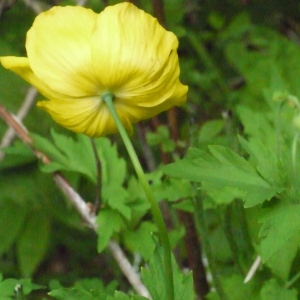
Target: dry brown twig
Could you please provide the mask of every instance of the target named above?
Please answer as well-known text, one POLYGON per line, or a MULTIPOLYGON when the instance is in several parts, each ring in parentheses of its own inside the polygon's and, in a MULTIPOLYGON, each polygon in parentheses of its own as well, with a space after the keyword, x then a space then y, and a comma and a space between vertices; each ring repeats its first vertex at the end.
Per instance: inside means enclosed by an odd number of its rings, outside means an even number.
MULTIPOLYGON (((96 231, 97 227, 95 215, 90 210, 88 205, 76 191, 72 187, 60 172, 53 173, 53 178, 58 187, 60 188, 66 197, 72 204, 80 215, 87 226, 96 231)), ((150 298, 149 292, 142 282, 139 275, 136 272, 119 245, 114 240, 110 240, 108 247, 123 273, 137 293, 142 296, 150 298)), ((49 158, 45 154, 34 148, 33 141, 29 135, 27 130, 20 121, 5 109, 3 105, 0 104, 0 117, 4 120, 6 124, 10 126, 23 142, 32 150, 36 157, 40 159, 43 163, 47 164, 51 162, 49 158)))
MULTIPOLYGON (((38 93, 38 92, 34 87, 30 87, 27 92, 23 102, 18 112, 17 113, 16 118, 21 121, 25 118, 33 104, 38 93)), ((4 134, 1 140, 0 145, 0 149, 9 146, 13 141, 16 135, 15 130, 11 127, 7 129, 7 130, 4 134)), ((3 154, 5 153, 0 151, 0 161, 4 158, 5 154, 3 154)))

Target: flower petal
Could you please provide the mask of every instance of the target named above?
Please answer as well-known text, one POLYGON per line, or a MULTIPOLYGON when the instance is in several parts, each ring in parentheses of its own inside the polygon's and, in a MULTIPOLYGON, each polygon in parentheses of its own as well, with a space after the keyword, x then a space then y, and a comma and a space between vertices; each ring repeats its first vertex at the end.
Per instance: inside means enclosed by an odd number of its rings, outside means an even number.
POLYGON ((54 91, 49 88, 45 83, 35 76, 30 67, 29 64, 28 58, 24 57, 20 57, 9 56, 5 57, 0 57, 0 61, 3 66, 4 67, 12 71, 20 76, 32 85, 38 89, 41 94, 48 98, 64 98, 65 96, 54 91))
MULTIPOLYGON (((118 131, 114 121, 105 103, 99 98, 89 98, 85 99, 69 100, 52 99, 48 101, 38 101, 37 106, 47 111, 56 122, 65 127, 77 133, 83 133, 92 137, 98 137, 117 132, 118 131)), ((122 121, 126 129, 131 129, 132 125, 126 115, 123 115, 122 121)))
MULTIPOLYGON (((178 40, 174 34, 165 30, 156 19, 136 7, 130 3, 125 2, 112 6, 108 7, 98 16, 92 37, 92 59, 94 63, 95 73, 101 83, 104 87, 126 103, 130 105, 137 105, 148 107, 159 105, 164 101, 174 94, 179 76, 179 69, 177 52, 178 40)), ((173 105, 178 105, 183 103, 174 102, 173 105)), ((174 96, 173 100, 178 99, 174 96)))
POLYGON ((41 80, 47 83, 51 89, 63 94, 78 97, 95 95, 98 86, 92 73, 92 65, 90 51, 90 42, 92 31, 97 15, 92 10, 80 7, 54 7, 36 17, 31 29, 27 32, 26 47, 30 66, 36 76, 41 80))

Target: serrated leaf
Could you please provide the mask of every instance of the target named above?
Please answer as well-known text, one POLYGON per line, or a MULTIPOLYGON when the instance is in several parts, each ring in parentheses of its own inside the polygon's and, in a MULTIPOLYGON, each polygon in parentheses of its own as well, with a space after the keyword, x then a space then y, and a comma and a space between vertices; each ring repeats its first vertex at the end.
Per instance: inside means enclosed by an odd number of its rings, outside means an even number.
POLYGON ((123 235, 124 242, 126 246, 130 251, 138 253, 146 260, 149 260, 155 248, 155 244, 154 243, 153 238, 151 234, 158 231, 156 227, 153 223, 145 221, 146 222, 142 222, 140 226, 135 230, 129 230, 124 232, 123 235))
POLYGON ((124 226, 124 222, 122 218, 118 212, 111 210, 105 209, 101 209, 97 217, 97 221, 98 227, 97 231, 98 235, 98 247, 97 245, 98 252, 102 252, 108 244, 110 239, 113 235, 115 232, 119 232, 122 227, 124 226))
POLYGON ((250 163, 227 147, 219 146, 209 146, 209 151, 204 151, 196 149, 191 149, 188 154, 184 159, 163 167, 163 171, 168 175, 175 177, 184 178, 192 181, 209 183, 212 186, 217 189, 227 187, 233 188, 237 190, 239 195, 245 202, 245 207, 250 207, 258 204, 273 197, 281 189, 278 187, 273 187, 259 175, 250 163))
POLYGON ((265 282, 260 292, 261 300, 296 300, 298 299, 297 294, 298 294, 296 289, 287 289, 279 285, 277 281, 274 279, 268 280, 270 281, 265 282))
POLYGON ((264 112, 259 112, 258 110, 254 110, 246 106, 240 105, 237 108, 237 113, 244 127, 244 132, 252 137, 256 138, 257 140, 262 141, 268 146, 275 145, 276 137, 276 132, 270 119, 271 118, 268 113, 264 112))
POLYGON ((91 142, 89 138, 83 135, 78 135, 74 138, 55 132, 52 128, 51 133, 55 146, 50 142, 46 139, 40 136, 31 133, 32 139, 33 137, 35 147, 44 153, 50 158, 52 162, 48 164, 42 166, 42 170, 46 172, 51 172, 64 170, 76 172, 86 175, 87 177, 95 183, 97 182, 95 157, 92 149, 91 142))
POLYGON ((142 279, 150 293, 152 299, 155 300, 166 299, 165 274, 164 270, 162 254, 162 250, 159 250, 157 246, 154 252, 153 256, 149 262, 149 267, 147 268, 148 269, 144 268, 141 269, 142 279))
POLYGON ((163 178, 163 172, 159 170, 147 175, 147 179, 151 181, 151 188, 153 192, 154 196, 157 201, 165 200, 169 201, 174 202, 180 199, 184 199, 190 197, 194 195, 194 191, 190 182, 187 180, 175 178, 163 178))
POLYGON ((280 168, 279 162, 273 150, 269 146, 264 144, 260 141, 254 138, 249 139, 249 142, 240 136, 239 135, 239 141, 243 148, 247 151, 254 163, 257 170, 263 178, 267 181, 273 186, 279 186, 277 187, 283 186, 284 182, 284 172, 283 168, 280 168))
MULTIPOLYGON (((46 139, 37 135, 32 134, 34 141, 36 147, 44 153, 51 159, 51 163, 41 166, 42 170, 46 172, 53 172, 63 170, 75 172, 82 174, 89 178, 93 183, 97 184, 97 178, 96 161, 90 138, 84 135, 79 134, 73 138, 56 132, 52 129, 51 133, 54 143, 53 145, 46 139)), ((130 210, 125 204, 128 197, 128 192, 122 187, 126 174, 126 164, 125 160, 119 157, 116 145, 112 145, 109 139, 105 138, 100 138, 94 140, 101 164, 102 196, 102 201, 114 209, 119 211, 125 218, 130 219, 130 210)))
POLYGON ((102 171, 102 175, 104 184, 108 184, 117 186, 121 186, 125 178, 127 170, 126 167, 126 161, 118 155, 117 144, 112 144, 108 138, 99 138, 94 140, 95 142, 101 162, 102 171))
POLYGON ((122 215, 128 220, 130 219, 131 215, 131 211, 127 204, 126 204, 128 197, 129 199, 129 194, 126 189, 121 186, 116 185, 112 183, 113 184, 108 184, 103 186, 102 193, 103 198, 105 199, 106 204, 108 204, 112 209, 117 211, 122 215))
MULTIPOLYGON (((161 247, 156 247, 154 254, 149 263, 149 269, 142 268, 142 278, 145 284, 148 289, 153 300, 167 299, 166 295, 165 276, 163 260, 163 251, 161 247)), ((173 272, 174 290, 174 300, 194 300, 195 298, 192 273, 184 274, 182 272, 178 267, 173 256, 172 257, 173 272)))
POLYGON ((150 207, 149 201, 147 201, 145 193, 140 183, 136 177, 132 176, 131 176, 128 181, 127 187, 127 191, 130 196, 127 200, 127 206, 130 208, 131 212, 131 216, 130 223, 131 227, 135 227, 140 221, 143 216, 149 211, 150 207))
POLYGON ((264 209, 261 214, 260 221, 262 225, 260 232, 261 243, 260 250, 262 261, 270 267, 276 275, 283 279, 287 279, 290 270, 291 264, 297 252, 299 240, 300 240, 300 205, 286 204, 278 205, 272 208, 264 209))
POLYGON ((30 277, 35 270, 38 265, 41 261, 47 250, 49 241, 50 227, 50 222, 49 217, 45 214, 43 210, 33 211, 27 215, 27 220, 24 228, 20 236, 17 241, 17 254, 20 266, 21 271, 24 276, 30 277))

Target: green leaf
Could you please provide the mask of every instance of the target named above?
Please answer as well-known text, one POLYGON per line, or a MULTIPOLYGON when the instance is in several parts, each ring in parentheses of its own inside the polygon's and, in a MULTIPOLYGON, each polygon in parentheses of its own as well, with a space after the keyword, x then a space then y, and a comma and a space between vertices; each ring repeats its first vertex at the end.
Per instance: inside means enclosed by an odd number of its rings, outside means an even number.
POLYGON ((157 228, 156 227, 153 223, 146 221, 142 222, 140 226, 135 230, 134 231, 130 230, 125 231, 123 234, 124 243, 129 250, 134 253, 135 252, 140 254, 145 260, 149 260, 154 251, 155 247, 154 241, 153 240, 152 233, 157 232, 157 228))
POLYGON ((169 231, 169 236, 171 247, 174 248, 185 235, 186 231, 184 226, 179 226, 179 227, 173 230, 169 231))
POLYGON ((121 292, 117 291, 115 291, 114 296, 115 297, 110 296, 106 298, 108 299, 105 300, 146 300, 147 298, 137 295, 131 295, 129 296, 121 292))
MULTIPOLYGON (((142 268, 142 278, 145 284, 148 289, 153 300, 157 300, 166 299, 165 274, 163 264, 163 252, 162 248, 156 247, 154 254, 149 263, 149 269, 142 268)), ((173 257, 172 257, 174 288, 174 293, 175 297, 174 300, 194 300, 195 298, 193 283, 192 271, 184 275, 177 265, 173 257)))
POLYGON ((56 299, 63 300, 67 300, 65 299, 72 300, 106 300, 106 296, 102 297, 96 296, 94 296, 89 292, 83 289, 73 288, 62 288, 60 289, 54 290, 49 293, 50 296, 56 299))
POLYGON ((1 300, 5 297, 7 297, 7 299, 11 299, 11 296, 14 296, 14 290, 17 285, 21 285, 24 294, 26 295, 35 290, 43 289, 46 287, 39 285, 31 283, 31 279, 11 279, 13 278, 6 279, 2 281, 2 274, 0 277, 0 298, 1 300))
POLYGON ((184 159, 163 167, 163 171, 168 175, 175 177, 184 178, 192 181, 209 183, 210 186, 216 189, 228 188, 232 188, 232 192, 245 201, 245 207, 250 207, 256 205, 272 198, 281 189, 278 187, 273 187, 258 174, 251 164, 228 148, 221 146, 209 146, 209 151, 204 151, 196 149, 190 149, 188 155, 184 159))
POLYGON ((262 112, 255 110, 243 105, 239 105, 237 108, 237 113, 244 127, 244 133, 250 136, 255 138, 260 141, 263 141, 264 144, 268 146, 276 145, 276 132, 274 128, 273 123, 274 116, 268 112, 262 112))
POLYGON ((229 26, 232 32, 228 36, 228 41, 226 44, 225 53, 229 62, 245 79, 247 83, 240 96, 245 95, 245 100, 249 100, 250 96, 253 104, 256 97, 259 101, 262 94, 261 91, 271 86, 274 72, 278 73, 282 79, 282 83, 274 87, 278 90, 285 86, 289 88, 290 92, 294 94, 299 94, 300 78, 299 80, 300 66, 300 50, 294 42, 275 31, 265 27, 252 25, 249 21, 241 18, 242 14, 239 14, 229 26), (239 17, 239 23, 236 22, 239 17))
MULTIPOLYGON (((52 129, 51 133, 54 143, 54 145, 44 138, 37 135, 32 134, 35 146, 49 157, 52 163, 41 166, 42 170, 46 172, 52 172, 64 170, 79 173, 86 176, 95 184, 97 183, 97 175, 95 155, 92 148, 91 139, 87 136, 78 134, 73 138, 56 132, 52 129)), ((94 139, 101 164, 102 196, 102 201, 107 204, 112 208, 120 212, 125 218, 129 219, 131 215, 130 209, 125 204, 129 196, 127 191, 122 187, 126 174, 126 164, 124 159, 119 158, 116 145, 112 145, 109 139, 105 138, 94 139)))
POLYGON ((198 140, 199 143, 207 143, 211 141, 219 135, 224 128, 224 121, 222 120, 212 120, 204 123, 201 127, 199 131, 198 140))
POLYGON ((170 135, 168 127, 164 126, 159 126, 156 133, 150 132, 147 133, 146 138, 148 144, 152 146, 161 145, 162 150, 165 152, 170 152, 174 151, 175 147, 175 143, 171 140, 169 135, 170 135))
POLYGON ((110 297, 110 299, 121 300, 130 300, 130 297, 127 295, 121 292, 117 291, 115 291, 114 296, 115 297, 110 297))
POLYGON ((149 201, 147 199, 144 191, 139 181, 136 177, 132 176, 131 175, 128 181, 127 191, 130 196, 130 198, 128 198, 126 203, 128 207, 130 207, 131 212, 131 216, 130 223, 131 227, 135 227, 140 221, 143 216, 149 211, 150 207, 149 201))
POLYGON ((245 285, 243 281, 244 279, 241 275, 233 274, 234 275, 225 276, 222 278, 222 282, 225 294, 230 296, 230 300, 239 300, 243 299, 252 300, 260 300, 258 293, 258 289, 256 283, 255 285, 255 281, 251 281, 245 285))
POLYGON ((35 134, 31 134, 34 141, 34 146, 48 156, 52 162, 48 164, 41 166, 42 170, 46 172, 52 172, 64 170, 76 172, 86 175, 89 179, 95 183, 97 182, 96 168, 95 157, 92 149, 91 142, 89 138, 83 135, 76 135, 76 139, 56 132, 52 129, 51 131, 51 135, 54 141, 54 145, 46 139, 42 137, 35 134))
POLYGON ((101 209, 97 217, 97 224, 99 225, 97 230, 98 236, 98 247, 97 245, 98 252, 102 252, 108 244, 110 239, 113 235, 115 232, 119 232, 122 227, 124 226, 124 222, 122 218, 118 212, 111 210, 105 209, 101 209))
POLYGON ((276 279, 272 279, 266 282, 265 282, 262 288, 260 293, 261 297, 261 300, 279 300, 277 299, 284 300, 298 300, 297 293, 298 295, 297 290, 294 289, 290 290, 283 287, 279 285, 276 279))
POLYGON ((128 220, 130 219, 131 215, 131 210, 126 203, 129 196, 129 193, 122 186, 118 186, 116 181, 115 183, 111 182, 111 184, 103 185, 102 190, 102 194, 103 198, 108 205, 113 209, 117 211, 122 215, 128 220))
POLYGON ((254 162, 255 167, 259 173, 270 185, 275 186, 279 186, 277 187, 283 186, 285 178, 284 171, 277 158, 273 150, 269 146, 264 144, 259 140, 253 138, 248 141, 241 137, 239 137, 239 141, 242 146, 249 154, 254 162))
POLYGON ((81 279, 74 284, 73 288, 80 290, 84 290, 90 293, 94 296, 98 296, 100 300, 102 296, 103 299, 105 299, 106 295, 107 295, 105 286, 104 285, 103 281, 97 278, 83 278, 85 279, 81 279))
POLYGON ((262 261, 268 265, 276 275, 285 280, 287 279, 290 271, 291 264, 297 252, 299 240, 300 240, 300 205, 283 203, 274 207, 262 210, 260 221, 262 224, 261 229, 259 234, 261 239, 260 253, 261 255, 262 261))
POLYGON ((189 198, 194 195, 194 191, 190 182, 187 180, 175 178, 164 178, 161 170, 156 171, 151 173, 152 174, 147 174, 147 178, 151 181, 151 188, 155 197, 157 201, 165 200, 173 202, 187 198, 189 198))
POLYGON ((1 149, 0 150, 4 152, 5 154, 5 159, 1 161, 0 166, 0 170, 3 170, 15 167, 21 166, 26 164, 31 163, 36 160, 36 158, 31 150, 23 143, 19 141, 16 141, 12 146, 1 149))
POLYGON ((0 255, 7 251, 15 240, 22 228, 27 211, 27 207, 23 204, 23 205, 11 199, 3 198, 0 202, 0 242, 1 240, 0 247, 0 255))
POLYGON ((35 211, 31 211, 27 216, 27 220, 25 224, 25 227, 21 233, 17 241, 17 254, 20 266, 21 271, 24 276, 30 277, 44 256, 48 248, 49 241, 50 227, 50 222, 49 217, 45 214, 44 210, 37 210, 35 211))

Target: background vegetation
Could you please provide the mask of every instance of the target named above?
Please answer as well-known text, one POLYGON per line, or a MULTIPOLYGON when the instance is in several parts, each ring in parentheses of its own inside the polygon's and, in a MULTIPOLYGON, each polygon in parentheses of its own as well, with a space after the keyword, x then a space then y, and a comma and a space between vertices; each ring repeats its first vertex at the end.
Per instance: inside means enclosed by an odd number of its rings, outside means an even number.
MULTIPOLYGON (((167 223, 177 263, 181 271, 193 270, 194 289, 198 299, 297 300, 300 289, 299 251, 300 233, 299 143, 300 123, 300 22, 300 5, 298 1, 242 0, 137 0, 132 2, 155 16, 166 28, 175 32, 180 42, 181 81, 190 87, 187 104, 138 125, 132 137, 167 223)), ((34 150, 36 154, 7 131, 9 120, 0 122, 1 152, 0 173, 0 290, 0 299, 22 298, 33 299, 127 299, 136 287, 129 283, 114 255, 114 245, 119 246, 138 275, 143 265, 142 278, 154 300, 164 299, 160 283, 164 276, 158 271, 159 249, 153 254, 156 242, 151 233, 157 230, 152 221, 148 205, 117 135, 95 140, 101 164, 101 183, 100 208, 95 217, 98 228, 93 231, 93 218, 83 219, 64 193, 62 185, 57 186, 61 173, 85 201, 93 204, 98 196, 96 162, 91 142, 87 137, 72 134, 55 124, 47 115, 31 104, 41 97, 21 79, 0 67, 0 105, 20 118, 30 133, 30 139, 22 128, 17 129, 34 150), (45 164, 35 156, 45 154, 52 162, 45 164)), ((99 13, 104 7, 121 1, 90 0, 78 3, 71 1, 1 0, 0 5, 0 55, 26 55, 24 46, 26 35, 37 13, 54 5, 85 5, 99 13)), ((184 276, 177 270, 176 277, 177 299, 193 299, 191 275, 184 276)))

